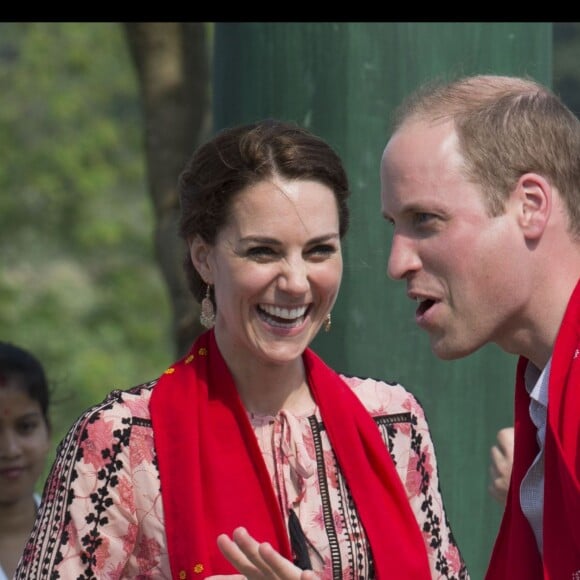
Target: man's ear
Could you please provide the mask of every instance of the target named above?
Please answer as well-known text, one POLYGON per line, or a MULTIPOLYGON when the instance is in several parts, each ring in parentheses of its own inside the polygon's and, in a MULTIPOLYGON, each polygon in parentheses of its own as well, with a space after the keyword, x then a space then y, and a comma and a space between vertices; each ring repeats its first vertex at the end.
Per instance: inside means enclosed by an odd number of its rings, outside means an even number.
POLYGON ((213 275, 210 260, 212 250, 212 246, 206 242, 198 234, 196 236, 188 240, 188 242, 190 257, 194 266, 200 275, 207 284, 213 284, 213 275))
POLYGON ((552 209, 554 191, 552 185, 544 178, 540 175, 535 173, 526 173, 519 178, 516 188, 516 196, 519 208, 518 216, 519 224, 527 238, 531 240, 541 238, 542 235, 548 224, 552 209))

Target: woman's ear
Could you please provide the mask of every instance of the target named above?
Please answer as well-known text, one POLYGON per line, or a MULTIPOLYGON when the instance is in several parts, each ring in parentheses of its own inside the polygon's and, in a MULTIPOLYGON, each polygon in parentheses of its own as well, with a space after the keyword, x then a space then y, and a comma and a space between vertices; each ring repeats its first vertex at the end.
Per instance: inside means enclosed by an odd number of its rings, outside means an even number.
POLYGON ((526 237, 531 240, 540 238, 547 227, 552 210, 553 198, 554 193, 552 185, 544 178, 540 175, 535 173, 528 173, 521 176, 516 187, 519 206, 519 212, 518 216, 520 226, 526 237))
POLYGON ((188 240, 188 242, 190 257, 194 266, 204 281, 208 284, 213 283, 212 269, 210 263, 210 258, 213 248, 198 235, 188 240))

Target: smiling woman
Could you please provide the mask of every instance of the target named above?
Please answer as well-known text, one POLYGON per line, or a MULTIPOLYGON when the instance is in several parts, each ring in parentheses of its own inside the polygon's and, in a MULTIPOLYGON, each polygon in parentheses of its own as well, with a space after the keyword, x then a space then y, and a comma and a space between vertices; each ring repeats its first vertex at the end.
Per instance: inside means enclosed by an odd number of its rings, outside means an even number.
POLYGON ((59 447, 36 523, 15 577, 20 580, 58 578, 155 578, 204 579, 216 574, 235 574, 238 562, 222 552, 217 537, 243 525, 260 540, 267 540, 300 569, 311 569, 330 579, 468 578, 443 508, 433 444, 421 405, 403 386, 379 380, 341 375, 328 367, 309 346, 321 328, 326 327, 339 290, 343 271, 342 240, 348 228, 348 179, 340 158, 326 142, 296 124, 269 120, 224 130, 194 152, 179 180, 186 273, 195 298, 202 304, 202 323, 207 327, 183 358, 175 362, 157 380, 113 393, 79 418, 59 447))
POLYGON ((12 578, 19 558, 32 528, 40 498, 34 492, 35 486, 42 472, 50 446, 50 426, 48 416, 49 392, 44 370, 39 361, 24 349, 8 343, 0 342, 0 580, 12 578))

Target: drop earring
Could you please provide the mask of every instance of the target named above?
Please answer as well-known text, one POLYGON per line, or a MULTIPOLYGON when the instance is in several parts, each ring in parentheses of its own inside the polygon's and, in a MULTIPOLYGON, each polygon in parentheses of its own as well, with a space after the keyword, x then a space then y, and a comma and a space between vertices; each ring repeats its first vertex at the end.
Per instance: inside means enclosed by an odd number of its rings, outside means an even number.
POLYGON ((200 323, 206 328, 209 329, 213 328, 215 321, 215 311, 213 303, 210 296, 211 290, 211 285, 207 283, 206 289, 206 293, 201 303, 200 323))
POLYGON ((331 328, 332 324, 331 315, 332 314, 328 313, 325 320, 324 325, 324 330, 325 332, 329 332, 331 328))

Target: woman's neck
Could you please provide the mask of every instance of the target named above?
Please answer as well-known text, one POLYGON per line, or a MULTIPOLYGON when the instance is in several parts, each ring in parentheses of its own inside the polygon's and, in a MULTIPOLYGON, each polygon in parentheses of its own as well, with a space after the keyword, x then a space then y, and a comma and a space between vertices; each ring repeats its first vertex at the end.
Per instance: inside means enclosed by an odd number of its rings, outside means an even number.
POLYGON ((243 404, 247 411, 258 414, 276 415, 279 411, 283 409, 299 414, 312 410, 314 402, 306 378, 302 357, 290 363, 277 365, 271 364, 261 364, 255 361, 250 365, 236 365, 226 361, 243 404))
POLYGON ((32 494, 29 496, 20 497, 16 502, 0 502, 0 536, 8 535, 13 532, 21 530, 26 530, 30 532, 36 516, 37 506, 32 494))
POLYGON ((243 404, 248 412, 263 415, 275 415, 283 409, 299 415, 311 411, 314 405, 314 401, 311 395, 306 376, 303 359, 303 353, 299 353, 295 358, 284 360, 282 353, 279 360, 275 360, 265 352, 263 357, 250 352, 241 345, 235 343, 228 333, 222 332, 216 327, 214 335, 218 348, 233 378, 237 390, 243 404))

